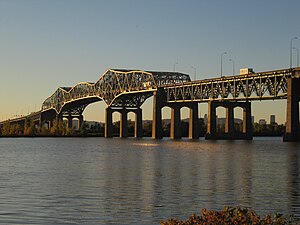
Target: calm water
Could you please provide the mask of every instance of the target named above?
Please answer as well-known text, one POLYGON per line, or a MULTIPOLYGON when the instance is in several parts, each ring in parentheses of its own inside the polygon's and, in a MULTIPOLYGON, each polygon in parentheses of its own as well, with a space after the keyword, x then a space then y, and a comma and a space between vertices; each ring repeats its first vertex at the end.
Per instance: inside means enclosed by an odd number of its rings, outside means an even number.
POLYGON ((160 220, 165 220, 171 217, 175 217, 185 219, 193 213, 197 213, 204 207, 211 209, 223 209, 225 205, 250 207, 260 214, 272 212, 293 213, 300 218, 300 143, 283 143, 280 138, 258 138, 253 141, 195 141, 183 140, 179 141, 142 139, 138 140, 133 139, 75 138, 16 138, 1 138, 0 143, 0 224, 159 224, 160 220))

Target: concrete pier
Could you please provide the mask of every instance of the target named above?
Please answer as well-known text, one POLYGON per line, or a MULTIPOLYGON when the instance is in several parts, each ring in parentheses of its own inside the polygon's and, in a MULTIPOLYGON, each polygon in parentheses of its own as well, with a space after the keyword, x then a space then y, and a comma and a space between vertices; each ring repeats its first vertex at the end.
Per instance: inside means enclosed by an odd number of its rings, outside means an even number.
POLYGON ((135 125, 134 136, 135 138, 139 138, 143 136, 143 132, 142 119, 142 110, 143 109, 139 108, 135 110, 135 125))
POLYGON ((189 139, 198 139, 200 135, 199 129, 200 123, 199 125, 198 110, 198 103, 191 103, 189 107, 190 111, 189 124, 189 139))
POLYGON ((171 109, 171 116, 170 133, 170 138, 173 139, 180 139, 181 137, 181 123, 180 110, 180 106, 176 105, 174 105, 171 109))
POLYGON ((199 137, 198 106, 198 102, 185 102, 167 103, 164 99, 162 94, 158 91, 154 92, 153 101, 153 110, 152 133, 152 139, 160 139, 163 137, 162 122, 162 111, 161 113, 163 107, 171 107, 171 113, 170 136, 171 139, 179 139, 182 137, 181 128, 181 119, 180 112, 181 108, 186 107, 190 109, 189 126, 189 139, 198 139, 199 137))
POLYGON ((160 139, 163 137, 162 122, 162 115, 161 111, 162 107, 162 102, 163 100, 160 92, 158 91, 153 93, 153 111, 152 130, 152 138, 155 139, 160 139))
POLYGON ((210 101, 208 104, 208 119, 206 139, 238 139, 253 140, 253 130, 251 118, 251 102, 236 102, 210 101), (216 108, 223 106, 226 110, 225 133, 221 133, 217 132, 216 113, 216 108), (236 132, 234 126, 234 108, 239 107, 243 108, 243 129, 242 133, 236 132))
POLYGON ((115 111, 120 113, 120 133, 119 137, 122 138, 127 138, 128 136, 128 113, 131 112, 135 113, 135 122, 134 137, 141 137, 143 136, 142 123, 142 109, 140 108, 133 109, 125 108, 118 108, 108 107, 107 109, 106 107, 105 120, 105 137, 109 137, 107 138, 113 137, 113 130, 112 115, 115 111))
POLYGON ((287 82, 288 82, 287 101, 287 105, 286 114, 287 112, 286 121, 286 132, 284 135, 283 140, 286 141, 300 141, 300 137, 299 118, 299 111, 300 91, 300 79, 298 78, 289 78, 287 82))
POLYGON ((109 106, 107 109, 106 107, 105 114, 105 132, 104 136, 107 138, 109 138, 113 137, 113 130, 112 115, 113 111, 109 106))
POLYGON ((127 110, 125 109, 121 109, 123 110, 118 110, 120 113, 121 114, 120 119, 120 136, 118 137, 123 138, 127 138, 128 136, 128 127, 127 114, 127 110))

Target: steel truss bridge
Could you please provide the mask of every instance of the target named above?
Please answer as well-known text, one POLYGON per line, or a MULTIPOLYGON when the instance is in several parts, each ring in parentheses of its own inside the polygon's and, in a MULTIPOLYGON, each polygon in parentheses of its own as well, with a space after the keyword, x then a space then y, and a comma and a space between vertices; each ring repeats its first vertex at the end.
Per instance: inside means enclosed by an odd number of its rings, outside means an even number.
POLYGON ((164 72, 120 69, 109 69, 94 83, 85 82, 79 83, 72 87, 60 87, 44 101, 40 111, 22 117, 0 122, 0 126, 6 123, 19 123, 24 125, 26 120, 36 121, 41 126, 47 121, 51 124, 51 120, 58 118, 68 118, 70 127, 72 124, 72 118, 78 118, 83 121, 82 114, 87 105, 99 101, 103 101, 107 104, 106 115, 106 121, 105 137, 112 137, 112 121, 111 116, 114 111, 121 112, 121 125, 120 136, 127 137, 127 113, 132 110, 136 115, 135 137, 141 137, 141 106, 147 98, 153 96, 153 123, 152 134, 153 138, 162 138, 161 115, 161 109, 165 106, 171 107, 171 138, 180 138, 180 108, 185 106, 190 108, 190 138, 199 138, 197 129, 198 117, 198 103, 208 102, 209 106, 208 137, 213 138, 228 138, 232 139, 240 137, 244 139, 252 139, 252 129, 249 120, 251 116, 251 100, 287 99, 287 121, 286 140, 300 140, 299 118, 300 82, 300 68, 287 69, 208 79, 191 81, 189 75, 176 72, 164 72), (215 109, 220 106, 225 107, 227 111, 225 135, 220 136, 216 135, 215 109), (232 111, 234 107, 242 107, 244 111, 243 136, 235 134, 232 127, 233 119, 232 111))
POLYGON ((164 89, 167 95, 167 102, 196 101, 205 102, 213 100, 230 101, 246 101, 257 100, 280 99, 287 98, 288 84, 287 79, 295 77, 299 77, 299 74, 295 74, 293 70, 276 70, 278 71, 273 71, 226 77, 202 80, 173 85, 166 85, 164 89))

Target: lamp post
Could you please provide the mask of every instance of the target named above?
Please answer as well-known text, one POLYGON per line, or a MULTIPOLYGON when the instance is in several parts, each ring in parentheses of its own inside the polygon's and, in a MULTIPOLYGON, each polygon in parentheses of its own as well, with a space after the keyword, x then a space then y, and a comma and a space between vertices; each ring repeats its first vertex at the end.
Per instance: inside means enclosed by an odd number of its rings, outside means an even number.
POLYGON ((175 66, 179 63, 177 62, 173 64, 173 70, 175 73, 175 66))
POLYGON ((194 69, 194 80, 196 80, 196 68, 193 66, 190 67, 193 69, 194 69))
POLYGON ((293 40, 297 39, 297 37, 293 37, 295 38, 290 39, 290 68, 292 68, 292 51, 293 45, 292 47, 293 43, 292 45, 293 40))
POLYGON ((223 52, 221 55, 221 78, 223 76, 222 71, 222 67, 223 55, 227 54, 227 52, 223 52))
POLYGON ((295 47, 292 48, 295 49, 297 52, 297 67, 299 67, 299 49, 295 47))
POLYGON ((233 77, 235 74, 235 61, 233 59, 229 59, 229 61, 232 61, 233 65, 233 77))

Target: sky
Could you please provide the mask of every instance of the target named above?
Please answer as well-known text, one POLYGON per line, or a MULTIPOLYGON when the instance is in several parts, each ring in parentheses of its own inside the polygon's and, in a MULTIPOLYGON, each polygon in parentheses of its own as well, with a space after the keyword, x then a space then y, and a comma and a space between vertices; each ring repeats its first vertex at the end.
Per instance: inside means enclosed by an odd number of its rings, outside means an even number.
MULTIPOLYGON (((294 36, 299 38, 293 41, 293 47, 300 48, 300 0, 189 0, 185 1, 173 0, 39 0, 0 0, 0 120, 8 119, 15 115, 26 114, 40 109, 42 102, 60 86, 73 86, 81 81, 94 82, 109 68, 119 68, 164 71, 172 71, 176 61, 176 71, 188 74, 193 78, 196 67, 196 79, 220 77, 220 57, 223 52, 228 52, 223 57, 223 75, 233 75, 233 65, 231 59, 235 61, 236 74, 240 68, 253 68, 255 72, 289 68, 290 62, 290 41, 294 36)), ((264 118, 268 121, 270 114, 275 114, 278 122, 285 122, 286 101, 253 102, 252 109, 255 119, 264 118)), ((103 102, 88 106, 84 113, 85 119, 103 121, 105 105, 103 102)), ((152 100, 148 99, 143 106, 143 119, 151 119, 152 111, 152 100)), ((200 104, 200 115, 207 113, 206 104, 200 104)), ((293 65, 297 66, 295 50, 293 51, 293 65)), ((164 114, 170 113, 164 110, 164 114)))

